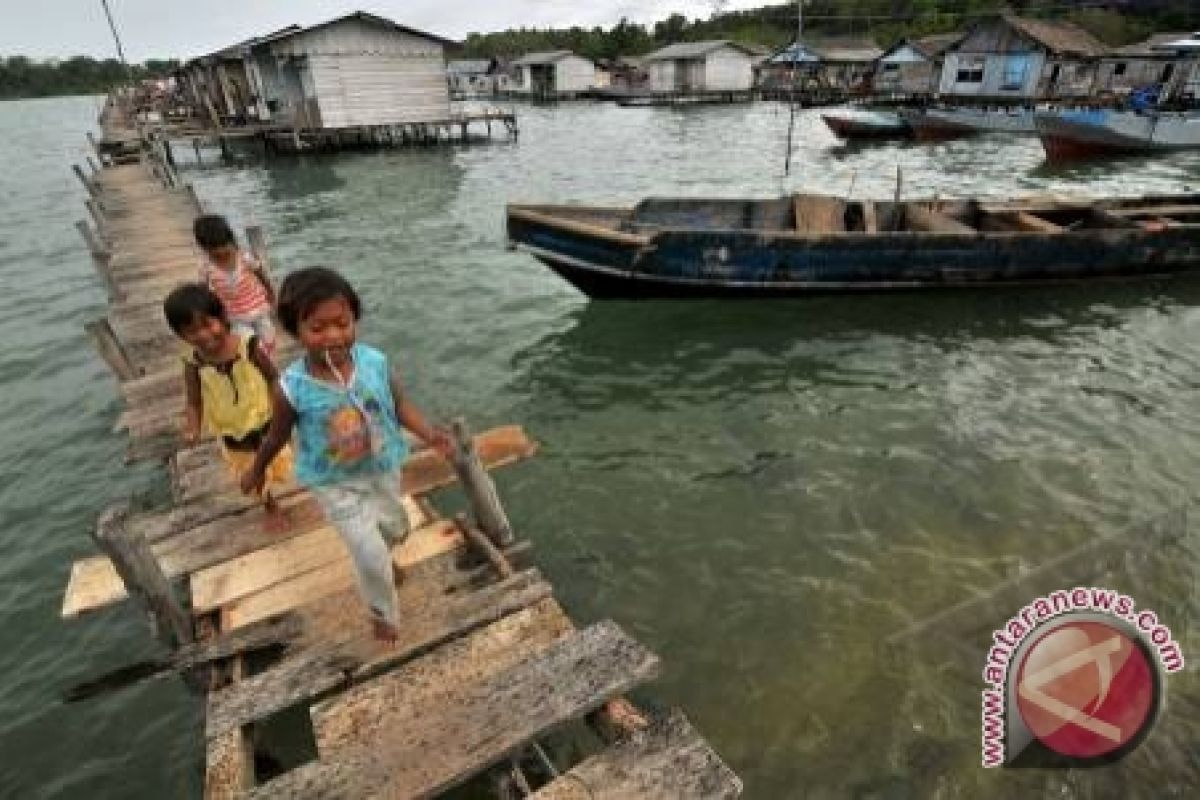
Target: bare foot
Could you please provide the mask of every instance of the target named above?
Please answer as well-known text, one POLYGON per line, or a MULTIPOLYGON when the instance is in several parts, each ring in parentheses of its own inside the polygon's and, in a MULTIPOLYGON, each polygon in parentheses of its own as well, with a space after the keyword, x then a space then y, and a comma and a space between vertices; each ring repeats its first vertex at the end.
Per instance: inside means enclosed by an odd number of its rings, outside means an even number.
POLYGON ((266 507, 266 512, 263 521, 263 530, 268 533, 277 535, 287 532, 292 526, 293 521, 288 511, 276 505, 270 506, 266 507))
POLYGON ((600 714, 606 721, 621 730, 628 732, 645 728, 649 725, 649 720, 631 703, 623 698, 617 698, 608 702, 601 710, 600 714))
POLYGON ((389 645, 393 645, 397 642, 399 632, 396 626, 379 617, 372 616, 371 620, 373 636, 376 640, 389 645))

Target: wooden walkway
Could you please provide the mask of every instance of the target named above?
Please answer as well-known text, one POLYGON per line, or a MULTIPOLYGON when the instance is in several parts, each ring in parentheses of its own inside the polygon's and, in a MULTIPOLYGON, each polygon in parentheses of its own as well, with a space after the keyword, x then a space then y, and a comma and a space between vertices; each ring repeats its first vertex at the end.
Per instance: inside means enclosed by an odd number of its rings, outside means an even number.
MULTIPOLYGON (((130 435, 130 458, 162 458, 169 473, 174 503, 157 511, 134 511, 121 502, 103 512, 93 535, 102 553, 73 565, 61 613, 72 619, 131 597, 149 616, 170 653, 156 668, 158 674, 179 674, 204 697, 206 742, 205 797, 432 797, 487 772, 502 796, 549 798, 726 798, 740 795, 740 782, 677 710, 652 720, 649 728, 614 728, 609 717, 594 712, 657 675, 659 660, 610 621, 577 630, 554 598, 553 589, 529 562, 529 544, 514 539, 486 472, 532 456, 536 448, 519 427, 499 428, 473 438, 457 427, 458 452, 451 465, 426 450, 416 452, 403 469, 414 533, 392 553, 405 578, 398 591, 402 622, 400 641, 390 647, 372 639, 344 549, 308 494, 296 486, 282 496, 295 524, 283 535, 263 532, 261 508, 235 492, 212 441, 185 449, 174 434, 182 406, 176 343, 160 316, 159 303, 166 290, 196 273, 189 225, 201 205, 154 142, 143 140, 137 159, 129 157, 129 142, 138 139, 110 105, 103 118, 102 167, 77 171, 88 190, 91 221, 79 223, 110 301, 108 316, 86 327, 117 379, 127 406, 118 423, 130 435), (264 722, 281 712, 307 708, 316 758, 256 774, 256 744, 264 722), (553 763, 538 742, 577 719, 592 721, 597 753, 575 765, 553 763), (458 482, 468 497, 472 517, 442 518, 429 500, 430 491, 458 482)), ((265 253, 260 233, 249 237, 265 253)))

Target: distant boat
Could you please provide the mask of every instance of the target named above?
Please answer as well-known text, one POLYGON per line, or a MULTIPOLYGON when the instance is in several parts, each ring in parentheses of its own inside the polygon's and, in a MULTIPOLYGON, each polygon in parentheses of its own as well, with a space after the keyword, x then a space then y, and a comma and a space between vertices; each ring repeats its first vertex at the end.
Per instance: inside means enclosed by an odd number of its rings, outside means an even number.
POLYGON ((834 134, 843 139, 868 138, 899 138, 911 135, 911 130, 907 122, 895 111, 882 111, 867 109, 844 108, 832 110, 822 114, 822 119, 834 134))
POLYGON ((825 293, 1046 284, 1120 278, 1163 277, 1200 270, 1200 195, 1163 196, 1101 201, 1030 199, 1005 202, 947 201, 875 202, 814 195, 800 195, 767 200, 648 199, 631 208, 513 205, 506 211, 510 246, 532 254, 587 295, 596 298, 687 297, 763 297, 825 293))
POLYGON ((1200 112, 1127 111, 1109 110, 1086 110, 1082 111, 1039 112, 1035 116, 1036 131, 1050 160, 1060 160, 1118 154, 1152 153, 1200 147, 1200 112))
POLYGON ((936 141, 953 139, 983 133, 1031 134, 1035 132, 1033 111, 1025 108, 999 108, 987 109, 963 107, 950 108, 903 109, 899 113, 911 128, 916 139, 924 141, 936 141))

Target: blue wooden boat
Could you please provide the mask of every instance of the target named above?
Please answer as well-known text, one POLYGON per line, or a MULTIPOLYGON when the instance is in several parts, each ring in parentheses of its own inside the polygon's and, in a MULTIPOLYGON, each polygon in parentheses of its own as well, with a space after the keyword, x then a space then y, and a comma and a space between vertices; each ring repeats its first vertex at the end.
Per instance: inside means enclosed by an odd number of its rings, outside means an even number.
POLYGON ((822 293, 1045 284, 1125 278, 1165 277, 1200 270, 1200 194, 1095 201, 1033 198, 1008 202, 958 201, 876 202, 817 195, 799 195, 768 200, 648 199, 631 208, 513 205, 506 212, 510 246, 530 253, 592 298, 619 298, 715 296, 760 297, 822 293))

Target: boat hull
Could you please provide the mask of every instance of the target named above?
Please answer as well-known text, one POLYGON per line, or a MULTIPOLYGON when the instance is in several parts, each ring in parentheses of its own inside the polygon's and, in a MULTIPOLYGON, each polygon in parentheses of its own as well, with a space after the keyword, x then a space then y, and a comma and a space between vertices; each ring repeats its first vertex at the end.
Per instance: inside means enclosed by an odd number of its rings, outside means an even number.
POLYGON ((1093 112, 1038 113, 1035 118, 1035 127, 1048 159, 1058 161, 1091 158, 1113 155, 1146 154, 1186 149, 1200 148, 1200 117, 1188 115, 1143 115, 1130 112, 1097 111, 1093 112))
POLYGON ((908 125, 898 114, 890 113, 848 114, 829 113, 822 116, 823 121, 836 136, 845 139, 877 139, 900 138, 911 135, 911 130, 908 125))
POLYGON ((909 232, 874 234, 805 235, 747 230, 662 230, 650 235, 609 234, 593 237, 583 228, 565 230, 542 220, 528 220, 510 209, 509 238, 514 247, 528 252, 592 298, 694 297, 762 297, 1059 284, 1110 279, 1161 278, 1200 270, 1200 230, 1191 227, 1035 234, 942 234, 909 232))

